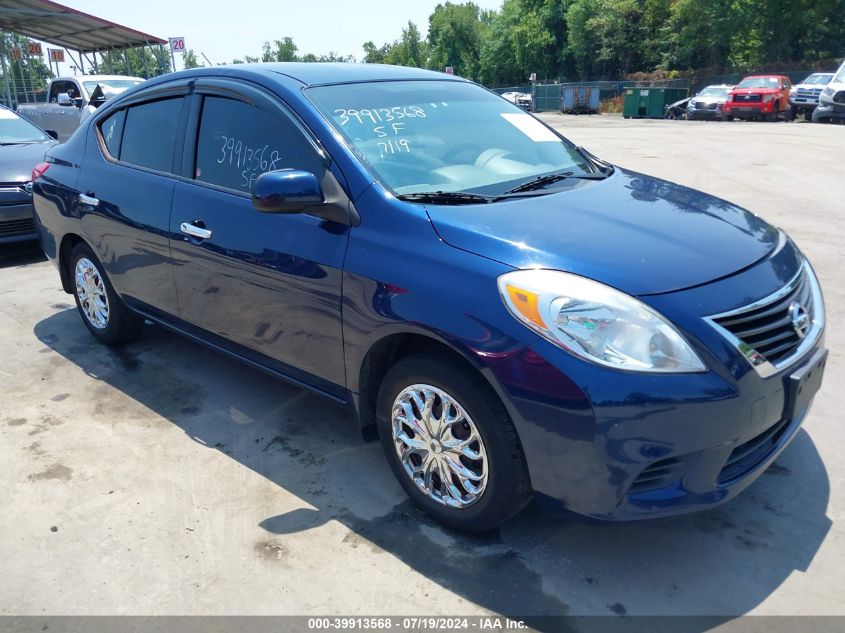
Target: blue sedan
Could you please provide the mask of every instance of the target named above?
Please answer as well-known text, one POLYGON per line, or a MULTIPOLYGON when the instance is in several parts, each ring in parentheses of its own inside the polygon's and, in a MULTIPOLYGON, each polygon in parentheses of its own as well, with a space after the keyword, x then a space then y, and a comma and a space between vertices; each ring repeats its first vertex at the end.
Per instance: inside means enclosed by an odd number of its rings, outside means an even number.
POLYGON ((813 268, 786 234, 730 202, 606 163, 507 101, 467 80, 416 69, 360 64, 267 64, 191 70, 155 78, 109 101, 37 167, 33 191, 42 248, 57 266, 65 291, 74 295, 84 326, 103 344, 118 345, 138 336, 146 318, 283 379, 350 406, 363 431, 376 430, 397 480, 418 506, 443 523, 462 530, 483 531, 502 524, 535 496, 550 498, 577 513, 610 520, 659 517, 708 508, 732 498, 756 479, 794 438, 821 383, 826 360, 823 297, 813 268))

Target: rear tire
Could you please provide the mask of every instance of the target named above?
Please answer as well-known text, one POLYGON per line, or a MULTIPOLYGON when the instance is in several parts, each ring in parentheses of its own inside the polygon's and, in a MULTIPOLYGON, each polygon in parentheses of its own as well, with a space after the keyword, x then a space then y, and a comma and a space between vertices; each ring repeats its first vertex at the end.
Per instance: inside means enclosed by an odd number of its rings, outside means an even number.
POLYGON ((114 290, 105 273, 102 265, 91 248, 86 244, 80 243, 73 248, 68 264, 68 274, 72 282, 75 301, 84 324, 98 341, 106 345, 114 345, 126 342, 137 337, 143 327, 144 319, 128 309, 114 290))
POLYGON ((399 360, 387 373, 379 389, 377 404, 377 428, 386 457, 401 486, 416 505, 440 523, 461 531, 480 532, 496 528, 522 509, 532 497, 527 465, 516 430, 504 406, 493 389, 475 372, 450 356, 441 354, 415 354, 399 360), (454 450, 457 441, 466 444, 461 450, 454 450))

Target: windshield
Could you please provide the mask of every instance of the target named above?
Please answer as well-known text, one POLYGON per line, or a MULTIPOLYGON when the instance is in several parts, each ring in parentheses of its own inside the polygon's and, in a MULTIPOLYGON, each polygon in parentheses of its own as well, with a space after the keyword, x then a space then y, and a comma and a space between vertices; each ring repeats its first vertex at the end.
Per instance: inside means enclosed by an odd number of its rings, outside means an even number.
POLYGON ((50 138, 38 128, 26 120, 17 115, 8 109, 0 108, 0 144, 34 143, 47 141, 50 138))
POLYGON ((806 78, 802 83, 807 84, 812 84, 825 85, 829 83, 832 79, 832 75, 828 74, 813 74, 806 78))
POLYGON ((93 93, 97 86, 100 85, 104 87, 114 89, 110 91, 113 95, 115 89, 121 91, 139 84, 143 80, 135 79, 128 79, 109 79, 93 81, 84 81, 83 83, 89 95, 93 93))
POLYGON ((779 80, 777 77, 749 77, 742 80, 736 87, 741 89, 746 88, 770 88, 777 89, 779 80))
POLYGON ((729 88, 724 87, 705 87, 699 94, 700 96, 726 97, 729 88))
POLYGON ((584 173, 592 171, 589 164, 573 147, 536 119, 505 100, 473 84, 453 81, 399 81, 314 87, 306 91, 308 97, 346 139, 355 153, 389 189, 400 195, 424 192, 467 192, 498 195, 518 184, 540 175, 563 170, 584 173))
POLYGON ((838 83, 845 83, 845 63, 839 68, 839 69, 831 82, 838 83))

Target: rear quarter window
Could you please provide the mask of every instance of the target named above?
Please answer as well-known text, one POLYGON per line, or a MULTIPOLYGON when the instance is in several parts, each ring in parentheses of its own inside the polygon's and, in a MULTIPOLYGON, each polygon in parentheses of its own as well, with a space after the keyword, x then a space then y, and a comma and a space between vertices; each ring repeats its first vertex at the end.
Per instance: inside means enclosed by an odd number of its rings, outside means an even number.
POLYGON ((126 112, 125 110, 121 110, 108 117, 100 123, 100 133, 103 139, 108 154, 114 159, 118 159, 120 155, 120 147, 126 112))

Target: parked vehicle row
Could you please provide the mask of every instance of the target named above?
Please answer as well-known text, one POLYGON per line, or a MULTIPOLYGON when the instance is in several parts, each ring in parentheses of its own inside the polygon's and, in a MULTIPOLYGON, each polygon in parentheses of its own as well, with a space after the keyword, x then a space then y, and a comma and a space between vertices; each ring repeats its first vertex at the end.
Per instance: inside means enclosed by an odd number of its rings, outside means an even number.
POLYGON ((666 109, 665 117, 671 119, 684 118, 689 120, 704 119, 730 121, 735 119, 767 121, 792 120, 799 116, 817 122, 845 119, 845 62, 836 73, 813 73, 800 83, 793 86, 788 76, 759 74, 746 77, 736 85, 709 85, 693 96, 670 104, 666 109))

